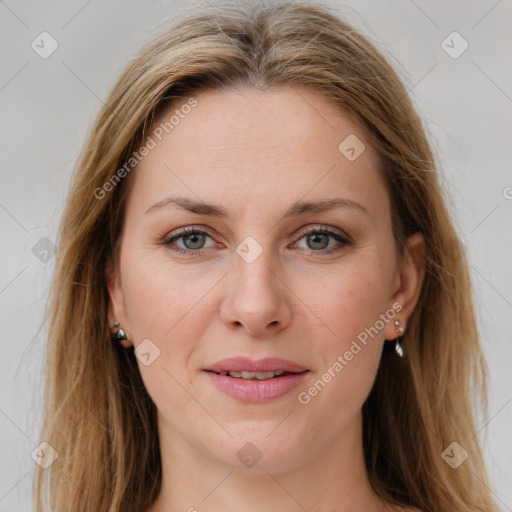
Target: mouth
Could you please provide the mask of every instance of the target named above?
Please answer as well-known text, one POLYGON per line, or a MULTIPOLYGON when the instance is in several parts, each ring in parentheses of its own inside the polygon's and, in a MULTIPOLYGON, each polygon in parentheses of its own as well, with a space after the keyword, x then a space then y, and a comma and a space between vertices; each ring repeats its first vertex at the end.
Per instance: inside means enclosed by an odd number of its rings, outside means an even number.
POLYGON ((244 357, 231 357, 217 362, 203 369, 205 370, 220 374, 224 372, 230 373, 232 377, 238 378, 244 378, 251 379, 260 375, 274 373, 270 375, 263 376, 263 379, 279 376, 285 373, 300 373, 308 370, 306 367, 292 361, 280 358, 270 357, 254 360, 244 357), (242 373, 246 376, 242 377, 242 373))
POLYGON ((216 375, 228 376, 239 379, 248 380, 257 380, 261 381, 265 380, 274 379, 291 375, 295 375, 309 371, 310 370, 305 370, 302 372, 290 372, 281 370, 279 371, 258 372, 244 371, 231 371, 211 372, 218 374, 216 375))
POLYGON ((225 394, 242 402, 264 402, 282 397, 298 386, 310 370, 294 362, 276 358, 268 358, 257 360, 252 360, 243 357, 223 360, 203 370, 217 388, 225 394))

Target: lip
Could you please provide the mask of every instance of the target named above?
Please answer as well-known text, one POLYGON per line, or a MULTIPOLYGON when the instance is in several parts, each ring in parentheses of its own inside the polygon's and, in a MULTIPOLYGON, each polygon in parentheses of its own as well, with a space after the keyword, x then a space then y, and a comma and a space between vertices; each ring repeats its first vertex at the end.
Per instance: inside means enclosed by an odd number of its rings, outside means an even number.
POLYGON ((204 373, 210 378, 215 386, 225 394, 242 402, 251 403, 265 402, 277 399, 289 393, 300 384, 309 372, 309 370, 291 361, 278 358, 266 358, 258 360, 253 360, 243 357, 237 357, 220 361, 204 369, 204 373), (246 380, 216 373, 225 371, 247 371, 254 372, 277 371, 291 372, 289 374, 265 380, 246 380))
POLYGON ((271 371, 283 371, 293 373, 300 373, 309 369, 299 365, 291 361, 279 358, 265 358, 257 360, 252 360, 245 357, 235 357, 219 361, 203 369, 211 372, 234 371, 266 372, 271 371))
POLYGON ((228 375, 224 376, 210 371, 205 371, 205 373, 213 382, 219 390, 230 396, 243 402, 252 403, 265 402, 279 398, 290 392, 300 384, 309 372, 307 370, 303 372, 287 375, 265 380, 246 380, 239 378, 235 378, 228 375))

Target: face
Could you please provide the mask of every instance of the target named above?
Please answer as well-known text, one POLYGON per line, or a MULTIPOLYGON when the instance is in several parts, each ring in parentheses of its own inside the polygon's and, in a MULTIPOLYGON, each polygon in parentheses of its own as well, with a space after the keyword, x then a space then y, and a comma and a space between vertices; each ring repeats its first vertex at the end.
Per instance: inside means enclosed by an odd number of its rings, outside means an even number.
POLYGON ((308 462, 359 429, 362 406, 372 386, 385 340, 397 338, 395 319, 405 325, 416 299, 414 291, 418 284, 412 258, 405 257, 403 268, 397 261, 392 231, 389 196, 377 170, 377 156, 358 124, 331 101, 306 88, 282 88, 269 91, 208 91, 196 95, 194 108, 183 108, 177 103, 158 120, 151 136, 155 144, 130 177, 133 181, 126 208, 118 269, 109 275, 110 321, 117 319, 136 348, 141 376, 158 410, 159 429, 167 444, 243 470, 246 452, 260 458, 259 469, 289 469, 308 462), (181 114, 172 129, 158 130, 159 122, 167 122, 176 109, 181 114), (242 376, 220 374, 230 369, 258 372, 242 376), (240 363, 222 361, 232 358, 248 358, 240 363), (271 378, 270 370, 287 372, 271 378))

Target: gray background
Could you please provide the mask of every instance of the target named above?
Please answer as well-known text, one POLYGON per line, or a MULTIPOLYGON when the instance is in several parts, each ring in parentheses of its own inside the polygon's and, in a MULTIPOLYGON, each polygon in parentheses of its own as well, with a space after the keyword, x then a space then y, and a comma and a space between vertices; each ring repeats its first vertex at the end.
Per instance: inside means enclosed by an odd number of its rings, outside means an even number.
MULTIPOLYGON (((45 330, 38 330, 44 318, 45 300, 53 263, 50 241, 55 241, 56 231, 73 166, 95 115, 119 73, 138 50, 183 9, 199 4, 194 2, 73 0, 69 2, 0 0, 0 32, 2 39, 2 67, 0 72, 1 140, 0 224, 1 228, 0 306, 2 331, 0 366, 0 512, 31 511, 32 451, 38 446, 41 405, 41 373, 45 330), (60 46, 48 59, 42 59, 30 46, 42 31, 48 31, 60 46)), ((362 0, 342 3, 328 2, 379 46, 404 79, 428 131, 444 172, 443 185, 471 266, 480 331, 490 370, 490 399, 488 420, 479 419, 478 436, 484 447, 496 499, 504 511, 512 510, 512 451, 510 437, 512 415, 511 354, 512 275, 509 262, 512 251, 512 176, 509 169, 512 158, 512 63, 510 59, 512 8, 511 0, 430 2, 417 0, 383 1, 362 0), (446 53, 440 43, 455 30, 469 43, 469 48, 455 60, 446 53)))

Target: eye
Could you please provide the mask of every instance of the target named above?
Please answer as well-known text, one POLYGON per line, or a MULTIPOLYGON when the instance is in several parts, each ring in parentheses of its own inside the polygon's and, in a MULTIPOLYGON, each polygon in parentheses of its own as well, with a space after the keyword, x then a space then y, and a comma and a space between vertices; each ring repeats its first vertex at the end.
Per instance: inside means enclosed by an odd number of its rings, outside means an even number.
POLYGON ((189 254, 194 253, 201 254, 202 249, 205 249, 213 246, 214 244, 207 247, 204 245, 207 238, 209 238, 213 241, 206 231, 191 227, 187 227, 168 237, 162 242, 173 251, 183 254, 189 254), (182 242, 183 246, 174 243, 180 241, 182 242))
POLYGON ((305 239, 307 245, 306 249, 315 252, 320 252, 323 254, 331 254, 343 248, 343 246, 351 245, 352 242, 349 237, 339 232, 323 226, 319 228, 311 228, 303 232, 302 236, 299 240, 305 239), (339 243, 334 245, 330 244, 333 239, 339 243))
MULTIPOLYGON (((190 255, 192 254, 201 255, 203 250, 210 248, 215 246, 215 242, 211 236, 204 230, 194 227, 186 227, 172 234, 164 239, 163 244, 167 246, 173 251, 182 254, 190 255), (208 238, 214 243, 207 247, 205 243, 208 238)), ((317 228, 310 228, 304 231, 299 241, 294 244, 297 245, 302 239, 306 239, 306 249, 314 253, 331 254, 340 250, 345 246, 352 244, 352 240, 347 235, 324 226, 317 228), (339 243, 337 244, 331 244, 332 239, 339 243)))

